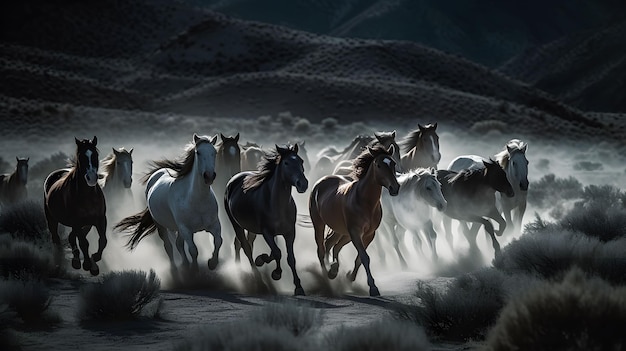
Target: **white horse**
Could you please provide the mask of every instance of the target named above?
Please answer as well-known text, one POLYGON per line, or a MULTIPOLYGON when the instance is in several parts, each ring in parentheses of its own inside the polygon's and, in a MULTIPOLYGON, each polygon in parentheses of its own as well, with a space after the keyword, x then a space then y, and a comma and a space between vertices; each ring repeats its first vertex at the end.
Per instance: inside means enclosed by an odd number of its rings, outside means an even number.
POLYGON ((442 193, 441 185, 436 176, 436 171, 431 168, 417 168, 396 176, 401 189, 397 196, 390 196, 389 191, 383 191, 381 201, 383 212, 381 227, 393 241, 395 249, 402 263, 406 267, 407 263, 400 250, 401 237, 408 230, 414 242, 421 250, 420 232, 424 233, 434 259, 438 257, 436 249, 436 235, 431 218, 433 208, 443 212, 447 206, 447 202, 442 193))
POLYGON ((198 271, 197 257, 198 250, 193 240, 194 233, 203 230, 210 232, 214 239, 214 251, 208 262, 209 269, 217 267, 219 250, 222 244, 221 229, 216 198, 211 186, 216 177, 215 168, 216 150, 214 146, 217 140, 217 135, 211 138, 194 134, 192 143, 188 144, 181 159, 176 161, 164 160, 156 161, 148 174, 146 193, 147 208, 138 214, 125 218, 116 225, 117 229, 126 230, 131 229, 133 234, 126 245, 132 250, 143 238, 156 230, 163 241, 165 249, 169 257, 173 274, 177 271, 171 243, 169 239, 170 233, 176 233, 176 246, 181 255, 184 268, 190 267, 184 247, 185 242, 192 260, 191 270, 198 271))
POLYGON ((112 148, 113 153, 106 156, 100 163, 100 168, 104 171, 102 175, 103 179, 99 181, 104 193, 109 208, 111 213, 120 212, 115 210, 121 202, 122 205, 132 203, 132 190, 131 192, 133 165, 132 155, 133 149, 127 150, 123 147, 118 149, 112 148))
MULTIPOLYGON (((528 177, 528 161, 525 154, 527 150, 528 145, 524 142, 518 139, 511 139, 505 146, 504 150, 495 155, 496 160, 504 170, 510 183, 513 187, 514 197, 507 197, 498 192, 496 194, 496 202, 498 210, 504 215, 507 225, 507 229, 515 233, 521 231, 521 226, 527 203, 527 192, 529 184, 528 177)), ((455 158, 449 165, 447 170, 460 171, 464 169, 480 169, 484 168, 483 161, 487 161, 483 157, 475 155, 466 155, 455 158)))

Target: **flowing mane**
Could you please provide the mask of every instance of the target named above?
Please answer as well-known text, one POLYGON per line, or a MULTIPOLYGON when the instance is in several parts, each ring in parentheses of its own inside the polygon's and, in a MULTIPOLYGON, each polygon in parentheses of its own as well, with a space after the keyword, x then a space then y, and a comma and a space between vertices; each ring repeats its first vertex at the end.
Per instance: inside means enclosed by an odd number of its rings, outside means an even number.
POLYGON ((418 183, 418 184, 422 181, 426 179, 425 176, 432 175, 436 175, 436 170, 429 168, 425 168, 422 167, 418 168, 412 169, 403 174, 398 177, 400 183, 400 179, 404 179, 404 184, 409 185, 414 183, 418 183))
POLYGON ((353 171, 351 175, 354 178, 359 179, 363 177, 367 172, 372 162, 377 156, 382 155, 390 155, 385 147, 377 143, 374 147, 367 148, 353 161, 352 165, 353 171))
MULTIPOLYGON (((242 188, 244 192, 257 188, 273 175, 278 165, 281 161, 281 155, 275 150, 264 151, 264 155, 258 165, 257 171, 255 171, 244 178, 242 188)), ((286 147, 290 150, 295 152, 294 149, 294 145, 288 144, 286 147)))
POLYGON ((210 141, 204 138, 195 143, 193 142, 188 143, 185 147, 182 155, 175 160, 165 159, 150 162, 148 172, 142 177, 141 181, 144 185, 150 177, 150 176, 160 169, 167 168, 174 170, 176 172, 170 175, 174 178, 182 177, 190 173, 193 167, 195 156, 195 147, 203 143, 209 143, 210 141))
MULTIPOLYGON (((423 130, 419 128, 409 132, 408 135, 398 142, 398 144, 406 154, 412 149, 417 146, 418 142, 422 135, 423 130)), ((423 129, 428 129, 434 127, 434 124, 427 124, 423 129)))

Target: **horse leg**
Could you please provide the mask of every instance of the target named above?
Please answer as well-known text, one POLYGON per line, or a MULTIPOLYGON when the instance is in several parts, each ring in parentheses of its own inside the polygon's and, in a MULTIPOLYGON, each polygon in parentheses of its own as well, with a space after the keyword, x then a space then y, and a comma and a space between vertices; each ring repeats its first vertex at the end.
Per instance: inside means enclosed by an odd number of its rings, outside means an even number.
POLYGON ((179 226, 178 231, 178 236, 183 238, 187 245, 189 253, 192 259, 190 268, 193 273, 197 273, 199 269, 197 260, 198 254, 198 249, 193 239, 194 232, 184 226, 179 226))
POLYGON ((482 224, 490 237, 492 241, 492 245, 494 249, 495 254, 496 258, 500 253, 500 246, 496 238, 493 225, 492 224, 489 220, 482 217, 476 217, 472 219, 473 222, 482 224))
POLYGON ((213 235, 214 250, 213 251, 212 256, 208 261, 208 266, 210 270, 214 270, 218 264, 219 258, 219 252, 222 245, 223 241, 221 234, 221 226, 219 221, 215 221, 208 231, 213 235))
POLYGON ((498 210, 494 207, 489 211, 489 212, 487 216, 488 217, 493 219, 499 224, 498 231, 495 232, 495 235, 500 236, 503 234, 506 229, 507 225, 507 221, 501 216, 498 210))
MULTIPOLYGON (((92 255, 91 258, 92 262, 92 266, 89 272, 96 277, 99 273, 99 268, 97 264, 102 258, 102 254, 104 250, 107 245, 106 231, 107 221, 105 216, 103 219, 99 221, 96 225, 96 229, 98 233, 99 237, 98 242, 98 248, 97 252, 92 255)), ((86 234, 87 236, 88 229, 86 234)))
POLYGON ((426 235, 427 241, 430 247, 432 256, 431 256, 434 260, 438 260, 438 256, 437 252, 436 245, 437 234, 433 227, 433 224, 431 220, 429 220, 424 224, 423 231, 424 231, 426 235))
MULTIPOLYGON (((470 225, 466 222, 462 220, 459 220, 459 226, 462 227, 462 231, 468 242, 470 246, 470 250, 477 251, 478 249, 477 241, 476 240, 478 232, 480 228, 480 224, 474 223, 470 225)), ((478 217, 481 218, 483 217, 478 217)))
MULTIPOLYGON (((400 242, 398 233, 396 231, 398 226, 396 221, 389 215, 387 216, 383 216, 381 223, 382 231, 385 237, 391 239, 391 244, 394 248, 399 259, 403 267, 405 268, 407 267, 407 263, 402 254, 400 250, 400 242)), ((382 257, 383 261, 386 261, 386 256, 383 251, 382 257)))
POLYGON ((375 284, 374 278, 372 276, 370 268, 370 258, 365 249, 373 239, 375 231, 368 233, 363 236, 363 242, 360 233, 351 230, 350 235, 352 242, 356 249, 358 254, 355 262, 355 266, 353 271, 348 273, 348 277, 353 281, 356 279, 356 275, 361 264, 362 263, 365 268, 367 276, 367 282, 370 289, 370 296, 378 296, 381 294, 375 284))
POLYGON ((169 238, 169 230, 161 225, 156 224, 157 230, 159 236, 163 242, 164 248, 167 254, 170 261, 170 271, 173 277, 176 277, 177 269, 175 262, 172 243, 169 238))
POLYGON ((182 265, 185 269, 189 269, 189 264, 190 264, 186 253, 184 243, 185 245, 185 240, 180 233, 181 232, 177 232, 175 241, 177 249, 181 257, 182 261, 182 265))
POLYGON ((524 216, 526 209, 526 205, 527 207, 526 201, 522 201, 516 209, 515 212, 514 225, 514 229, 521 233, 523 228, 522 227, 523 216, 524 216))
POLYGON ((44 206, 44 210, 48 228, 51 234, 51 238, 56 247, 59 249, 61 248, 60 237, 58 233, 58 223, 52 216, 49 212, 48 206, 44 206))
POLYGON ((77 228, 73 228, 68 236, 68 241, 70 245, 72 252, 73 256, 72 261, 72 267, 75 269, 80 269, 81 267, 80 256, 80 252, 77 245, 77 237, 78 233, 76 233, 82 229, 79 227, 75 227, 77 228))
POLYGON ((326 250, 324 236, 325 223, 323 221, 317 209, 317 205, 313 195, 311 195, 309 203, 309 211, 312 224, 314 231, 314 236, 317 248, 317 252, 318 258, 323 274, 327 273, 327 271, 324 259, 326 250))
POLYGON ((341 250, 346 244, 350 242, 350 237, 348 236, 342 236, 333 247, 333 261, 328 272, 328 278, 330 279, 334 279, 337 275, 339 267, 339 264, 338 257, 341 250))
POLYGON ((305 295, 304 291, 301 285, 301 282, 296 270, 296 262, 294 254, 294 250, 293 247, 295 239, 295 225, 293 231, 290 233, 286 233, 284 236, 286 244, 287 256, 287 262, 290 267, 293 276, 293 280, 295 287, 294 295, 305 295))
POLYGON ((325 262, 327 262, 330 255, 330 252, 333 247, 339 242, 340 237, 335 231, 331 230, 330 229, 329 235, 327 235, 325 241, 324 239, 325 251, 324 258, 325 262))
POLYGON ((236 236, 234 240, 235 258, 236 262, 240 262, 240 250, 242 247, 241 243, 237 237, 236 236))
POLYGON ((92 267, 92 260, 89 254, 89 243, 86 236, 91 228, 91 226, 85 226, 80 228, 77 235, 80 249, 81 249, 83 256, 83 264, 82 266, 85 271, 90 271, 92 267))
POLYGON ((271 252, 269 256, 266 254, 262 254, 257 257, 255 262, 258 267, 273 260, 276 262, 276 267, 271 275, 273 280, 279 280, 282 274, 282 270, 280 265, 280 261, 282 256, 281 252, 275 240, 275 236, 264 230, 263 236, 265 240, 270 248, 271 252))
POLYGON ((445 237, 449 247, 452 252, 453 250, 453 242, 454 240, 451 228, 452 218, 444 214, 443 216, 442 214, 442 222, 445 234, 445 237))

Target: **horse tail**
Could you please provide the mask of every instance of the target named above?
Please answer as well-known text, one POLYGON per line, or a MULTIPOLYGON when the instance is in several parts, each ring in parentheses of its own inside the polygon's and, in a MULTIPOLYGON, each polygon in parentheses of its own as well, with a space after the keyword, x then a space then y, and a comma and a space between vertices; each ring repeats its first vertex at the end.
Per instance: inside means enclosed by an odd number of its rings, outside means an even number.
POLYGON ((129 250, 133 250, 143 238, 153 233, 157 229, 156 224, 147 207, 146 209, 139 213, 125 218, 115 225, 114 229, 120 231, 127 231, 131 230, 132 232, 128 241, 125 246, 129 248, 129 250))

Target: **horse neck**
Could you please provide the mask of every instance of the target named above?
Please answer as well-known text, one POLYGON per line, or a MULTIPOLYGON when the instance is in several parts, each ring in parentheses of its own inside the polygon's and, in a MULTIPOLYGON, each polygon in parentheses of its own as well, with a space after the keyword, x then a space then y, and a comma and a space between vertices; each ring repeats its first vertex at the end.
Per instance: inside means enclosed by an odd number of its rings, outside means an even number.
POLYGON ((265 182, 269 188, 270 192, 269 196, 270 202, 273 206, 277 206, 279 208, 285 208, 290 201, 291 197, 291 191, 292 187, 291 184, 287 183, 282 179, 283 177, 282 169, 279 164, 277 167, 269 180, 270 181, 265 182))
POLYGON ((375 169, 374 165, 370 165, 366 173, 359 179, 356 182, 353 186, 354 188, 356 198, 361 205, 371 205, 371 207, 375 207, 380 201, 381 196, 382 192, 382 186, 377 183, 375 175, 375 169))
POLYGON ((13 173, 12 172, 8 178, 8 183, 12 185, 16 185, 14 184, 25 186, 25 184, 20 181, 19 173, 17 168, 13 173))
POLYGON ((193 197, 193 196, 200 197, 205 197, 207 192, 209 192, 210 188, 204 181, 203 177, 199 175, 198 165, 195 159, 193 164, 192 169, 189 174, 185 175, 186 181, 188 182, 187 193, 188 191, 188 196, 193 197))
POLYGON ((84 175, 79 174, 78 169, 78 163, 76 166, 72 168, 66 176, 66 182, 72 185, 72 189, 76 190, 79 193, 87 193, 91 191, 95 190, 96 186, 92 187, 89 186, 84 178, 84 175))

